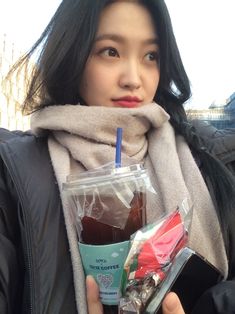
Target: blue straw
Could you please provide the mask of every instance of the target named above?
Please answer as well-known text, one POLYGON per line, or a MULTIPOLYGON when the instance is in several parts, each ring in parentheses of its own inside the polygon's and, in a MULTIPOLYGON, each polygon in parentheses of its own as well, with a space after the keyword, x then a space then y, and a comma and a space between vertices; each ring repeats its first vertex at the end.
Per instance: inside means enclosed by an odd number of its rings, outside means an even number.
POLYGON ((115 162, 115 166, 116 168, 121 167, 121 154, 122 138, 122 128, 117 128, 116 139, 116 151, 115 162))

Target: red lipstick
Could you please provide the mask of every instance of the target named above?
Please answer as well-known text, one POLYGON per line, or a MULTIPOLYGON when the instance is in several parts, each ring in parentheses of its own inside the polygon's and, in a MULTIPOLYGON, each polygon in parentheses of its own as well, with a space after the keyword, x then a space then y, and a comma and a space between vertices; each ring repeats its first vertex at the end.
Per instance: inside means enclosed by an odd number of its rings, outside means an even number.
POLYGON ((116 106, 120 107, 133 108, 139 106, 139 105, 141 101, 138 97, 132 96, 124 96, 126 97, 116 98, 118 99, 113 99, 113 101, 115 105, 116 106))

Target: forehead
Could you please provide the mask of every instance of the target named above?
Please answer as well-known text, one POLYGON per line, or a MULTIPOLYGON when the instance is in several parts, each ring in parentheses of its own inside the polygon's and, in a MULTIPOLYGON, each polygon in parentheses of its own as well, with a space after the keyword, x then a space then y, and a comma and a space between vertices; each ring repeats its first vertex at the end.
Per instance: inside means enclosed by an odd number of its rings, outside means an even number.
POLYGON ((152 17, 150 13, 147 8, 138 1, 134 0, 135 1, 117 1, 113 2, 105 7, 102 12, 100 16, 97 33, 98 36, 104 33, 115 33, 117 32, 124 35, 127 33, 132 33, 132 36, 155 37, 157 36, 152 17))

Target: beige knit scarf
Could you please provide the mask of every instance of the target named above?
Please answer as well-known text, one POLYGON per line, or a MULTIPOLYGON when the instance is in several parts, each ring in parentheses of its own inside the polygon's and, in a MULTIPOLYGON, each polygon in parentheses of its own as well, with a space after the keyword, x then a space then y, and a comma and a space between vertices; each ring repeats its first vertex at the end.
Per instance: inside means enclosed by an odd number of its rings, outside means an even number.
MULTIPOLYGON (((31 121, 32 130, 36 135, 40 135, 46 130, 50 130, 48 142, 50 155, 59 186, 60 192, 68 174, 88 170, 113 161, 115 156, 116 127, 123 127, 122 164, 144 161, 151 177, 152 183, 157 192, 154 198, 148 198, 147 217, 149 222, 155 220, 164 213, 170 212, 186 198, 194 203, 189 245, 191 247, 205 257, 220 270, 226 278, 228 265, 223 241, 217 217, 210 195, 198 168, 184 139, 180 136, 176 136, 169 122, 169 115, 158 105, 154 103, 142 107, 131 109, 121 108, 93 107, 77 105, 54 106, 46 108, 33 114, 31 121)), ((86 302, 83 270, 77 244, 76 230, 70 216, 68 203, 61 192, 62 202, 72 260, 77 307, 79 313, 86 313, 86 302)))

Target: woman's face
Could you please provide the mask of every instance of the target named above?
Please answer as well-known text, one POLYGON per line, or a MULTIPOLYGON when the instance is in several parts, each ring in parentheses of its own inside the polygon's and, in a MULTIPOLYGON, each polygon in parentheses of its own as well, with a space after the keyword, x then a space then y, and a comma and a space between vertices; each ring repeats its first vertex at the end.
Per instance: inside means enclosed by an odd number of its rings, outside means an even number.
POLYGON ((84 71, 80 87, 80 95, 87 105, 94 106, 121 107, 125 107, 129 108, 138 107, 152 102, 158 86, 160 73, 159 72, 159 55, 158 38, 150 15, 146 8, 137 2, 129 1, 117 1, 107 6, 102 12, 99 23, 95 41, 84 71))

